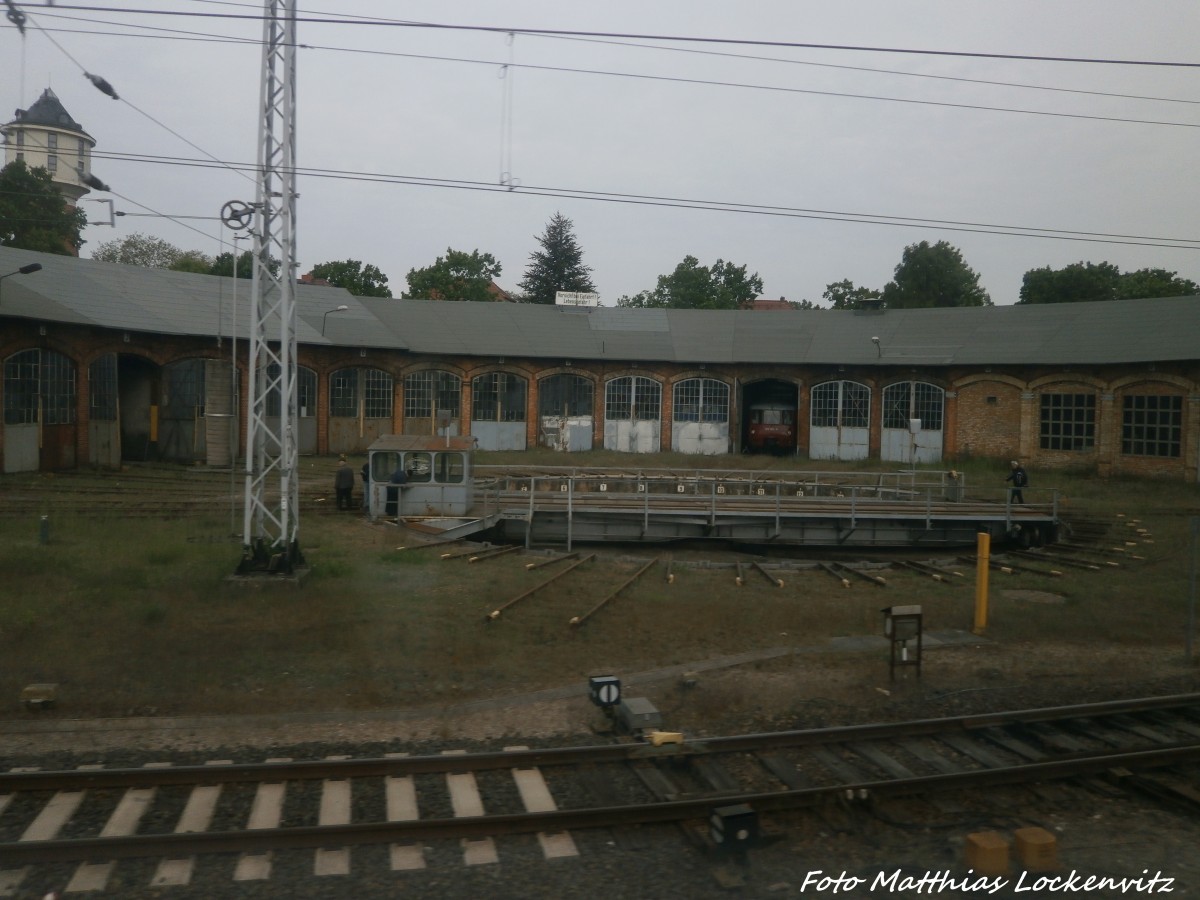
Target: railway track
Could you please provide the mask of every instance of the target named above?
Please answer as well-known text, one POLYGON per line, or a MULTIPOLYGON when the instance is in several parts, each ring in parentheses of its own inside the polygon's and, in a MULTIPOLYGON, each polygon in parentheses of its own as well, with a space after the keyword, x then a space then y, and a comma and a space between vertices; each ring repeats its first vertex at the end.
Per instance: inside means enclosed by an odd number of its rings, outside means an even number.
MULTIPOLYGON (((187 884, 199 868, 233 864, 228 877, 236 882, 272 879, 273 853, 312 851, 306 877, 347 875, 354 859, 395 872, 426 868, 430 859, 465 867, 499 862, 516 836, 537 836, 539 854, 546 860, 575 857, 597 846, 596 833, 619 836, 640 825, 676 824, 703 849, 713 807, 746 804, 773 830, 786 827, 790 811, 938 791, 980 791, 1003 785, 1116 778, 1118 784, 1137 785, 1148 770, 1193 766, 1200 761, 1200 693, 897 723, 707 738, 659 746, 625 737, 590 746, 316 760, 212 761, 205 765, 151 764, 141 768, 84 768, 56 771, 16 770, 0 774, 0 896, 15 896, 39 866, 71 867, 67 891, 108 890, 116 868, 139 860, 146 887, 187 884)), ((1197 794, 1159 779, 1147 783, 1183 802, 1197 794)))
MULTIPOLYGON (((84 518, 126 517, 143 518, 190 518, 228 514, 231 508, 241 510, 244 499, 244 474, 237 473, 232 481, 228 472, 193 470, 175 466, 114 472, 65 472, 52 475, 21 475, 0 479, 0 516, 11 519, 42 516, 84 518)), ((334 503, 331 476, 301 473, 301 509, 314 515, 337 511, 334 503)))

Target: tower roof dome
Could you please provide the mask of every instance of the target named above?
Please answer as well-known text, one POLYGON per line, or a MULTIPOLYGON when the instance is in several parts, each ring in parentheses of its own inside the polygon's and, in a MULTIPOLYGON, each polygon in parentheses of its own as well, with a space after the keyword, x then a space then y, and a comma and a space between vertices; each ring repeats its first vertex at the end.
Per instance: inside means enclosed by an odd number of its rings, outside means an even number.
POLYGON ((17 109, 13 121, 7 124, 33 125, 57 128, 86 134, 82 126, 71 117, 51 88, 46 88, 38 99, 27 110, 17 109))

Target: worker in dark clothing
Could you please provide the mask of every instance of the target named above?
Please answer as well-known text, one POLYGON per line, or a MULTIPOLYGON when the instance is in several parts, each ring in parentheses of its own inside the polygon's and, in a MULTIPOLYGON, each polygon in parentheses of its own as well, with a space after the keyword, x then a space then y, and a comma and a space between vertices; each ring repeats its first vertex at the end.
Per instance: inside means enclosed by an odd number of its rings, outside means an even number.
POLYGON ((352 509, 352 494, 355 481, 352 471, 344 458, 339 460, 334 481, 337 509, 352 509))
POLYGON ((1028 486, 1028 476, 1026 470, 1017 460, 1013 460, 1010 464, 1011 471, 1005 480, 1012 482, 1011 495, 1011 503, 1024 503, 1023 492, 1023 488, 1028 486))
POLYGON ((390 478, 387 490, 387 500, 385 510, 385 515, 398 515, 402 514, 401 497, 403 487, 408 481, 408 474, 401 465, 397 465, 390 478))
POLYGON ((363 483, 363 498, 362 507, 365 511, 369 509, 370 490, 370 464, 369 461, 363 464, 361 471, 361 475, 363 483))

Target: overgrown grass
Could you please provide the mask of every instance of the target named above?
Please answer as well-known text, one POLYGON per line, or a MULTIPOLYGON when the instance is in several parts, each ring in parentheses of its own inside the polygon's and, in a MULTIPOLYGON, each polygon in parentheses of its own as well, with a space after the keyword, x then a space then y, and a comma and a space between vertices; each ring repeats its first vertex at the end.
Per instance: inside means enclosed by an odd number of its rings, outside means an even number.
MULTIPOLYGON (((749 569, 744 586, 735 585, 733 567, 688 567, 689 558, 719 558, 720 552, 653 547, 599 550, 599 557, 488 621, 487 614, 556 573, 564 564, 527 570, 531 557, 517 551, 490 561, 442 560, 444 548, 400 549, 400 531, 349 513, 305 517, 301 538, 312 572, 301 584, 273 580, 249 585, 229 579, 240 552, 226 521, 56 518, 50 542, 41 544, 35 522, 0 518, 0 701, 0 715, 21 715, 16 699, 24 684, 59 682, 62 706, 52 715, 199 714, 317 710, 439 704, 580 682, 596 672, 628 673, 776 646, 823 647, 830 637, 880 633, 883 606, 920 602, 928 630, 971 629, 974 603, 974 572, 967 563, 946 562, 966 575, 945 585, 911 571, 889 570, 886 589, 860 582, 846 588, 818 568, 786 573, 780 589, 749 569), (608 602, 581 628, 568 623, 598 606, 647 559, 674 556, 675 583, 667 585, 662 564, 608 602)), ((1111 545, 1125 547, 1121 567, 1095 572, 1067 570, 1061 579, 993 573, 988 636, 1006 644, 1074 643, 1155 648, 1181 655, 1188 589, 1188 516, 1200 514, 1200 496, 1195 485, 1034 472, 1035 489, 1059 490, 1068 514, 1111 518, 1111 545), (1007 598, 1010 591, 1053 592, 1065 601, 1052 605, 1007 598)), ((1004 469, 992 463, 968 462, 968 490, 1003 492, 1004 469)), ((643 467, 715 468, 712 457, 638 458, 643 467)), ((572 465, 630 465, 628 456, 587 454, 569 459, 572 465)), ((801 469, 795 461, 752 458, 725 461, 758 468, 801 469)), ((485 463, 504 463, 502 454, 480 454, 485 463)), ((561 465, 562 456, 537 460, 561 465)))

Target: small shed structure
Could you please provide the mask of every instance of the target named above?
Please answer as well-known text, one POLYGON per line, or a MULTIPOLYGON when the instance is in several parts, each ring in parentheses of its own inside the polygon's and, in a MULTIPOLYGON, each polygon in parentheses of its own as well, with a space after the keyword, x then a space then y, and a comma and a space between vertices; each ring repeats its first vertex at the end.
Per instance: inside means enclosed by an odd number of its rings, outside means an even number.
POLYGON ((440 516, 461 516, 467 513, 473 502, 473 454, 476 440, 470 436, 432 436, 384 435, 375 440, 368 448, 369 483, 367 487, 369 496, 368 510, 371 517, 440 516), (396 483, 395 473, 403 471, 406 477, 403 484, 396 483))

